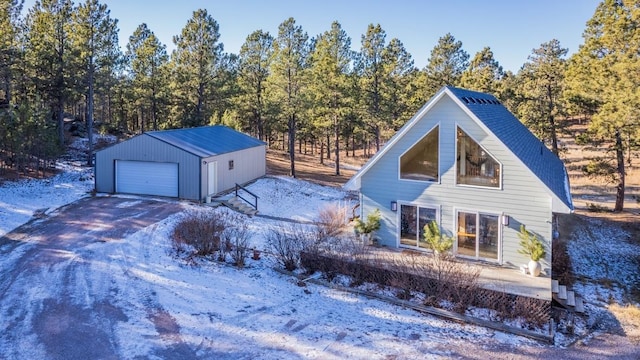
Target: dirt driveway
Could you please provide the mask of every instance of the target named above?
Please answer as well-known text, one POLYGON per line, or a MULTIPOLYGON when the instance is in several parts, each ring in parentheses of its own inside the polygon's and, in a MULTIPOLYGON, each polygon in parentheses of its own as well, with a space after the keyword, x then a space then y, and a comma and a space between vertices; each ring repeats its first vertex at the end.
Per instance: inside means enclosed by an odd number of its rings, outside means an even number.
MULTIPOLYGON (((89 276, 89 266, 96 267, 96 263, 108 261, 100 257, 100 243, 122 241, 128 236, 182 210, 180 203, 107 197, 83 198, 60 209, 49 216, 29 222, 0 239, 0 359, 24 359, 35 358, 58 359, 101 359, 120 358, 120 353, 113 332, 118 322, 127 322, 122 306, 111 301, 114 295, 123 290, 110 284, 108 274, 89 276)), ((148 295, 145 302, 150 321, 165 321, 162 309, 152 295, 148 295)))

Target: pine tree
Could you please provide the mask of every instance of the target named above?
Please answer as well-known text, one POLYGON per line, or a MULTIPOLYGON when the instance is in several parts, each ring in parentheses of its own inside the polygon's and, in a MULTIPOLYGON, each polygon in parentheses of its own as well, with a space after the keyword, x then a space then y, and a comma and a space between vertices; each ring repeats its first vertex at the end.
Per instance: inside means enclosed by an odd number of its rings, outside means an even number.
POLYGON ((622 211, 624 207, 625 185, 625 168, 624 153, 632 151, 632 143, 640 138, 640 9, 635 1, 604 0, 597 8, 592 18, 587 22, 587 26, 583 34, 584 42, 570 60, 567 72, 567 98, 582 108, 585 113, 594 112, 585 140, 589 142, 605 141, 611 145, 612 155, 606 160, 611 160, 614 164, 611 168, 617 179, 615 211, 622 211), (627 143, 622 139, 631 139, 627 143))
POLYGON ((316 40, 316 44, 310 60, 313 83, 313 106, 318 110, 318 114, 324 118, 326 122, 331 124, 334 136, 335 156, 335 174, 340 176, 340 136, 343 124, 349 109, 349 85, 348 78, 353 55, 350 49, 350 39, 338 22, 333 22, 330 30, 323 33, 316 40))
POLYGON ((502 67, 496 59, 490 47, 485 47, 475 55, 469 64, 469 67, 461 74, 460 85, 465 88, 482 92, 490 93, 497 96, 499 93, 500 83, 505 74, 502 67))
POLYGON ((557 121, 558 116, 565 116, 563 101, 564 79, 566 68, 566 62, 565 57, 569 49, 562 48, 558 40, 553 40, 541 44, 528 58, 528 62, 524 64, 518 75, 521 80, 519 89, 520 101, 516 110, 518 117, 541 139, 550 141, 552 151, 557 155, 559 154, 557 134, 559 127, 557 121))
POLYGON ((379 151, 381 144, 381 132, 390 126, 390 119, 383 112, 383 82, 385 78, 385 72, 383 55, 386 44, 386 34, 379 24, 375 25, 372 24, 368 25, 366 34, 362 35, 361 40, 361 49, 357 58, 357 70, 360 76, 361 84, 363 105, 365 110, 366 122, 372 130, 374 136, 376 147, 376 151, 379 151))
POLYGON ((307 60, 309 49, 308 36, 301 26, 296 25, 292 17, 280 24, 278 35, 274 42, 274 50, 272 66, 272 73, 269 79, 270 85, 276 101, 280 103, 280 110, 286 122, 289 144, 288 148, 290 160, 290 176, 296 177, 295 164, 295 145, 298 119, 305 110, 303 95, 305 85, 304 80, 307 60))
POLYGON ((219 25, 205 9, 200 9, 193 12, 192 18, 188 20, 180 35, 175 36, 173 40, 176 48, 172 54, 172 58, 174 74, 172 80, 173 93, 176 98, 178 107, 175 114, 182 126, 200 126, 208 123, 213 113, 212 105, 216 97, 216 83, 220 74, 220 64, 223 59, 223 46, 220 42, 219 25))
POLYGON ((239 64, 238 85, 240 89, 240 93, 238 99, 241 117, 251 118, 250 127, 260 140, 265 140, 265 134, 266 88, 266 84, 270 71, 270 66, 273 54, 273 38, 269 33, 258 30, 249 35, 240 50, 239 57, 239 64))
POLYGON ((73 10, 71 0, 42 0, 34 5, 29 11, 26 21, 27 32, 26 51, 26 58, 30 68, 30 74, 29 78, 32 82, 36 92, 48 105, 51 110, 52 118, 57 127, 58 142, 60 146, 64 146, 64 107, 67 101, 71 87, 71 18, 73 10))
POLYGON ((412 115, 423 103, 415 105, 412 100, 417 92, 411 81, 417 73, 412 58, 400 40, 393 38, 385 48, 383 52, 383 60, 384 78, 382 90, 383 98, 382 106, 384 115, 388 117, 393 130, 398 130, 412 115))
POLYGON ((424 70, 426 74, 426 98, 430 97, 443 86, 447 85, 458 86, 463 72, 468 66, 469 54, 463 50, 461 41, 457 41, 452 34, 448 33, 439 39, 438 42, 431 51, 429 60, 424 70))
POLYGON ((158 121, 160 114, 166 114, 165 107, 168 100, 166 90, 168 83, 167 65, 168 59, 166 47, 143 22, 129 38, 126 53, 132 80, 136 103, 138 109, 141 131, 145 131, 145 111, 150 117, 153 130, 158 130, 159 126, 158 121))
POLYGON ((118 45, 118 35, 117 20, 110 18, 110 12, 105 4, 100 4, 98 0, 86 0, 74 13, 73 36, 74 48, 77 52, 80 80, 84 87, 84 95, 86 103, 86 118, 89 148, 87 161, 88 165, 92 165, 93 155, 93 140, 94 108, 96 81, 96 76, 100 68, 109 67, 116 61, 119 54, 118 45))
POLYGON ((16 61, 20 56, 20 50, 18 46, 18 36, 20 29, 20 16, 22 8, 22 1, 14 0, 2 0, 0 3, 0 29, 3 29, 0 33, 0 104, 7 104, 12 102, 12 90, 13 74, 16 61))

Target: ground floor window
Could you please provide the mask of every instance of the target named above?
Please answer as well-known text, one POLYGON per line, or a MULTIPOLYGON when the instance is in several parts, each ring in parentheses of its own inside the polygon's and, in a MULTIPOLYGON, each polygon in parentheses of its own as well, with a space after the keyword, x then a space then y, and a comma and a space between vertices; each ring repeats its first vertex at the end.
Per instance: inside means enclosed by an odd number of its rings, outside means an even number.
POLYGON ((494 261, 498 261, 500 241, 499 215, 476 212, 457 211, 457 254, 463 256, 494 261))
POLYGON ((425 249, 427 248, 422 229, 427 224, 432 221, 437 221, 437 210, 434 208, 412 205, 404 205, 400 205, 400 245, 404 247, 415 247, 425 249))

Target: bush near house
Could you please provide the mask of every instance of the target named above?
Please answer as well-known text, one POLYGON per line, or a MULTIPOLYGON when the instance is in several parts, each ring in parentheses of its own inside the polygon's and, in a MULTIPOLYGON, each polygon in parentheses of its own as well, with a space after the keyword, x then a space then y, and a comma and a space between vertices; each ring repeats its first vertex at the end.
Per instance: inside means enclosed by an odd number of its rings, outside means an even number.
POLYGON ((189 260, 195 257, 211 257, 222 262, 226 261, 229 254, 234 265, 241 267, 245 265, 249 244, 250 236, 245 219, 242 215, 233 213, 216 211, 216 212, 193 211, 186 214, 183 219, 178 222, 173 231, 172 237, 175 249, 179 253, 186 253, 189 260))
POLYGON ((499 321, 520 318, 532 326, 541 326, 549 321, 550 309, 550 302, 480 288, 478 282, 480 268, 458 261, 447 253, 436 256, 415 253, 389 254, 383 251, 377 251, 352 237, 343 237, 335 246, 323 248, 319 251, 311 252, 301 251, 300 264, 310 273, 320 271, 330 282, 338 273, 350 277, 350 286, 359 286, 366 282, 378 284, 395 289, 397 297, 404 300, 415 298, 419 293, 424 294, 424 305, 442 307, 458 312, 463 313, 471 307, 495 310, 494 320, 499 321))

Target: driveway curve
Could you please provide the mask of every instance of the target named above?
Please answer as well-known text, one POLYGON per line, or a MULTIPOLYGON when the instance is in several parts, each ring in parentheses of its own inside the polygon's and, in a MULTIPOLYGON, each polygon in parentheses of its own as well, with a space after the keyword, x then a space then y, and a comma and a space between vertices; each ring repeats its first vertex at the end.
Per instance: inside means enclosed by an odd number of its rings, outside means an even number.
MULTIPOLYGON (((115 300, 120 292, 129 290, 119 288, 109 277, 110 266, 100 253, 100 243, 123 241, 128 236, 152 225, 182 210, 182 205, 177 202, 166 202, 149 199, 137 199, 110 197, 91 197, 82 199, 58 209, 47 217, 35 219, 0 238, 0 359, 117 359, 123 357, 114 333, 118 325, 128 320, 122 305, 115 300), (103 274, 95 275, 95 267, 105 262, 103 274)), ((140 290, 139 294, 143 297, 150 322, 167 321, 167 317, 158 316, 164 312, 152 292, 144 293, 140 290)), ((181 349, 183 355, 188 355, 188 350, 181 349)), ((172 346, 181 348, 173 342, 172 346)))

